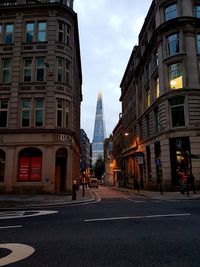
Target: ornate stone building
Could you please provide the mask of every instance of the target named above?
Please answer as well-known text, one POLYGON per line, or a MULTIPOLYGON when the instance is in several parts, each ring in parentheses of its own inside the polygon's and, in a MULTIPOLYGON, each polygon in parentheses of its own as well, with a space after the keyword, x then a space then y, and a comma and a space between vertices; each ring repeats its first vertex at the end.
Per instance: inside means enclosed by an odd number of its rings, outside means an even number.
POLYGON ((0 191, 13 192, 50 192, 71 191, 72 179, 79 177, 80 163, 80 105, 82 98, 82 93, 81 89, 82 79, 77 15, 73 10, 73 0, 1 0, 0 5, 0 67, 1 71, 0 82, 0 191))
POLYGON ((138 183, 143 187, 148 188, 156 188, 158 184, 162 183, 165 189, 172 189, 181 184, 185 173, 192 171, 196 179, 196 185, 199 186, 200 178, 200 2, 192 0, 179 0, 175 1, 165 0, 156 0, 152 2, 139 36, 139 44, 133 50, 122 80, 121 85, 122 119, 123 153, 123 163, 125 167, 126 184, 137 187, 138 183))

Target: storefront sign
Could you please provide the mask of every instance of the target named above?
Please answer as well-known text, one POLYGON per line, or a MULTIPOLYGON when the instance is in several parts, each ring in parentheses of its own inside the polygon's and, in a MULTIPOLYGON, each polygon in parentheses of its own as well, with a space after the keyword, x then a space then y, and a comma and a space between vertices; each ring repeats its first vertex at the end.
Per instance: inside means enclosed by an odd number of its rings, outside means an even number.
POLYGON ((31 161, 31 180, 34 181, 40 181, 41 177, 41 173, 42 159, 39 157, 33 157, 31 161))
POLYGON ((30 158, 28 157, 21 157, 19 161, 19 181, 27 181, 29 180, 30 164, 30 158))
POLYGON ((137 156, 138 164, 141 165, 143 164, 143 156, 137 156))

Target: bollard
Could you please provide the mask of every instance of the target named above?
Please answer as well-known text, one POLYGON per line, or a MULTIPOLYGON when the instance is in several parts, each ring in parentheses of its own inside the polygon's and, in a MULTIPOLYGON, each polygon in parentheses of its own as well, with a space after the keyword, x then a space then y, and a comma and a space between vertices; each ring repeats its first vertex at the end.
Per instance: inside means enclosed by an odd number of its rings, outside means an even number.
POLYGON ((72 200, 76 200, 76 196, 77 186, 77 181, 75 180, 73 181, 72 190, 72 200))

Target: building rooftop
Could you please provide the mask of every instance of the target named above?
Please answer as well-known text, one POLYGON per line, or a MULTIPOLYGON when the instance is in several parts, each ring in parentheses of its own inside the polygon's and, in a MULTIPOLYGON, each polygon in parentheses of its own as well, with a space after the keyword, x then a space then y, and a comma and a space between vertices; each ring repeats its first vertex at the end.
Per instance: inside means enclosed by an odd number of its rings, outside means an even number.
POLYGON ((0 7, 2 6, 7 7, 23 5, 30 5, 47 4, 55 4, 55 3, 72 8, 73 10, 73 1, 75 0, 1 0, 0 3, 0 7))

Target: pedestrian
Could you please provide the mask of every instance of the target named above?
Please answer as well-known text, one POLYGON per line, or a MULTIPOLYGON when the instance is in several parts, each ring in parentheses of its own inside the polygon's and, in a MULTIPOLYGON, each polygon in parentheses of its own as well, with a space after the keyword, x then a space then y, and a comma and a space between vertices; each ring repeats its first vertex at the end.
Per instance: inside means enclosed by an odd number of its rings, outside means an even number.
POLYGON ((193 194, 196 194, 195 187, 195 179, 193 174, 192 173, 191 171, 190 174, 188 176, 188 181, 191 187, 191 189, 193 192, 193 194))

